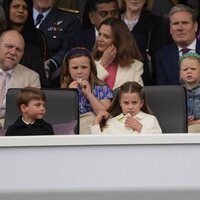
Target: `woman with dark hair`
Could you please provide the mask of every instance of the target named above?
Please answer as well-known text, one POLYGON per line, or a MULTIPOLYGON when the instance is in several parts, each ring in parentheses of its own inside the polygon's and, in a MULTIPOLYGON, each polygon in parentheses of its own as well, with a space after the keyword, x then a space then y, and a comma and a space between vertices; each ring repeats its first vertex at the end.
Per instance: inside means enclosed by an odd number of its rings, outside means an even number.
POLYGON ((20 62, 23 65, 37 72, 40 76, 41 83, 43 87, 48 85, 47 80, 45 76, 44 65, 44 61, 46 57, 46 43, 45 39, 43 35, 39 30, 34 27, 34 24, 32 14, 33 7, 32 0, 7 0, 3 2, 3 7, 5 12, 7 23, 7 30, 16 30, 20 32, 22 34, 25 41, 25 45, 24 54, 20 62))
POLYGON ((99 32, 94 49, 93 54, 96 61, 98 78, 105 81, 112 89, 119 87, 124 83, 128 81, 135 81, 142 85, 143 83, 141 76, 143 72, 143 64, 141 61, 142 59, 136 43, 126 25, 122 20, 114 18, 108 18, 102 22, 100 26, 99 32))

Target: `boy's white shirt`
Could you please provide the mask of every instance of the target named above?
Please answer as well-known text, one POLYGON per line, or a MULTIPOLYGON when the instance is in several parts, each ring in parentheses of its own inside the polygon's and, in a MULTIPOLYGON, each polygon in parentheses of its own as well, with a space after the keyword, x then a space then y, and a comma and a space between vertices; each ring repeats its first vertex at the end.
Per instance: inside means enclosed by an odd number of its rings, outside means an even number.
POLYGON ((162 131, 157 120, 155 116, 153 115, 148 114, 141 111, 136 115, 133 117, 138 120, 143 126, 140 133, 136 131, 131 128, 125 127, 124 124, 126 117, 123 113, 115 117, 108 119, 106 126, 102 132, 99 125, 94 125, 90 126, 91 132, 93 134, 141 134, 162 133, 162 131))

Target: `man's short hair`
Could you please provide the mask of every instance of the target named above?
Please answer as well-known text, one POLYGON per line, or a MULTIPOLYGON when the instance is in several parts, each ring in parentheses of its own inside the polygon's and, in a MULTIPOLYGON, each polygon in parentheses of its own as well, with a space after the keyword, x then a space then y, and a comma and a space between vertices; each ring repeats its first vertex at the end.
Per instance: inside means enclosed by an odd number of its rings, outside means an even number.
POLYGON ((116 2, 116 4, 118 4, 117 0, 89 0, 87 4, 88 6, 88 10, 89 12, 96 11, 98 3, 99 4, 105 3, 116 2))
POLYGON ((182 4, 178 4, 173 7, 171 9, 169 13, 169 17, 170 17, 176 13, 181 12, 186 12, 190 13, 192 17, 192 21, 195 23, 197 21, 197 17, 195 13, 194 9, 189 6, 182 4))

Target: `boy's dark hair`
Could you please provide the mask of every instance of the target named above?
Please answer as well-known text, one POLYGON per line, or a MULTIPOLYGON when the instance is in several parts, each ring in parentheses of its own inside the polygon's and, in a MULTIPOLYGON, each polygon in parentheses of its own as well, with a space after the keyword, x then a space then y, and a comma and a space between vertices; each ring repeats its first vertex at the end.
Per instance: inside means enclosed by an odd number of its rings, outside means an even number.
POLYGON ((31 100, 35 100, 35 99, 44 101, 45 102, 46 102, 46 98, 45 94, 41 89, 32 87, 26 87, 22 89, 21 90, 17 95, 17 100, 16 98, 17 105, 20 111, 20 106, 23 104, 28 105, 28 104, 31 100))

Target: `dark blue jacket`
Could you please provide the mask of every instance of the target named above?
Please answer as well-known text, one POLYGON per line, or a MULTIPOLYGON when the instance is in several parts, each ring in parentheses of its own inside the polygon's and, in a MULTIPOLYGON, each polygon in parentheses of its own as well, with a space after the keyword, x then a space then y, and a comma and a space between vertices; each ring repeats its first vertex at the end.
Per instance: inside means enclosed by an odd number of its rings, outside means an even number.
POLYGON ((57 63, 59 65, 61 64, 67 49, 68 45, 68 41, 69 39, 72 35, 80 30, 80 21, 77 15, 55 8, 52 8, 52 9, 45 18, 40 25, 39 28, 44 34, 46 38, 47 42, 48 54, 49 58, 53 58, 57 63))
POLYGON ((42 119, 38 119, 32 124, 26 124, 22 121, 22 117, 20 116, 13 125, 9 126, 6 133, 6 136, 23 136, 40 135, 54 135, 54 131, 53 130, 52 125, 46 122, 42 119))
POLYGON ((96 38, 95 33, 95 29, 93 28, 89 29, 86 29, 79 32, 75 34, 70 38, 69 43, 69 51, 71 48, 78 47, 84 47, 90 51, 91 53, 92 51, 92 50, 95 44, 96 38))

